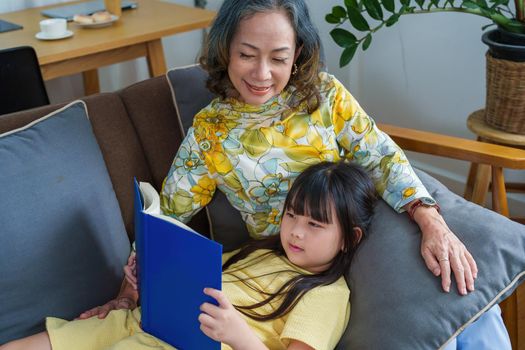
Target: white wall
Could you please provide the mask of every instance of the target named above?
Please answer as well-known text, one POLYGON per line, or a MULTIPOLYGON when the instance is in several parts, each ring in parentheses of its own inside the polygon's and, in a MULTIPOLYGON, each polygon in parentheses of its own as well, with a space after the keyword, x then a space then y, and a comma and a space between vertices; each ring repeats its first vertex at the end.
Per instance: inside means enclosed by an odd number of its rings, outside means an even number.
MULTIPOLYGON (((374 35, 371 47, 365 52, 359 50, 350 66, 342 69, 338 67, 340 50, 328 35, 333 26, 326 23, 324 18, 334 5, 342 4, 344 0, 306 0, 310 8, 310 13, 319 30, 325 51, 327 70, 338 77, 350 90, 369 114, 378 121, 472 139, 476 137, 466 128, 467 115, 484 106, 485 95, 485 46, 480 41, 481 27, 489 22, 481 17, 455 13, 415 15, 403 16, 395 26, 384 29, 374 35)), ((417 166, 437 177, 457 193, 462 193, 468 167, 467 163, 434 157, 409 154, 411 161, 417 166)), ((101 91, 112 91, 148 77, 146 62, 143 58, 99 69, 101 91)), ((196 61, 202 41, 202 31, 195 31, 162 39, 168 67, 186 65, 196 61)), ((46 83, 52 102, 65 101, 82 96, 82 79, 78 76, 55 79, 46 83)), ((22 7, 61 2, 58 0, 1 0, 0 12, 12 11, 22 7)), ((510 194, 511 214, 525 216, 525 195, 510 194)), ((525 182, 525 172, 506 172, 507 177, 512 180, 525 182)), ((217 10, 223 0, 208 0, 207 8, 217 10)), ((191 6, 194 0, 164 0, 191 6)))

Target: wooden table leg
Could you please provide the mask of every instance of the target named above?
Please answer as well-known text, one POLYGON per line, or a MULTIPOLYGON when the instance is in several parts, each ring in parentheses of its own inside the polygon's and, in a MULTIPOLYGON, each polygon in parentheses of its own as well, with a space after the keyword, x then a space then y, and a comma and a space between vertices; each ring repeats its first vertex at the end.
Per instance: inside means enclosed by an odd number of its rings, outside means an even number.
POLYGON ((165 74, 167 70, 163 49, 161 39, 156 39, 158 40, 153 40, 146 43, 147 49, 147 54, 146 58, 148 63, 149 72, 151 77, 159 76, 165 74))
POLYGON ((100 88, 98 74, 98 70, 96 69, 93 69, 85 71, 82 74, 83 76, 84 92, 86 96, 98 93, 100 92, 100 88))

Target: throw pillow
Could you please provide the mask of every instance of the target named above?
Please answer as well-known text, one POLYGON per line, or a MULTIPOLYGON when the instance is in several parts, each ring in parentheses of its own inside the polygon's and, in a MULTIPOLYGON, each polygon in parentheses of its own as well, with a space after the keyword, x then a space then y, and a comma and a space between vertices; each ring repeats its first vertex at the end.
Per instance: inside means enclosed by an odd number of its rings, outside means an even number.
POLYGON ((117 295, 123 276, 122 267, 126 262, 130 247, 117 200, 100 150, 89 122, 85 104, 81 101, 76 101, 21 128, 0 135, 0 236, 0 277, 0 344, 44 330, 44 317, 51 316, 72 319, 83 311, 106 302, 117 295))
POLYGON ((418 226, 410 220, 406 214, 398 214, 382 201, 378 205, 367 237, 363 241, 357 251, 347 278, 351 291, 352 310, 349 325, 340 343, 339 349, 436 349, 444 346, 485 311, 512 293, 522 280, 525 273, 525 226, 512 221, 494 212, 469 202, 451 192, 443 185, 427 174, 416 170, 418 175, 434 198, 440 203, 443 215, 450 228, 463 242, 476 260, 479 271, 475 284, 476 291, 460 297, 453 278, 453 286, 448 294, 441 291, 441 279, 433 276, 427 268, 420 254, 421 235, 418 226))

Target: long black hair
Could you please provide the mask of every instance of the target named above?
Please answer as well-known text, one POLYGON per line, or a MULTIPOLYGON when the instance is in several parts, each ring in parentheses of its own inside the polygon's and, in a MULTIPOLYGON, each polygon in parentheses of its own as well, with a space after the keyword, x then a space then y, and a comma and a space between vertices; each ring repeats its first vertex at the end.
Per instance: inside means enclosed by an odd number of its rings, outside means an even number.
MULTIPOLYGON (((234 305, 240 312, 256 320, 263 321, 277 318, 289 312, 306 292, 318 286, 329 285, 335 282, 348 271, 353 256, 359 242, 359 236, 353 228, 360 228, 364 237, 373 214, 374 208, 378 198, 373 184, 370 178, 362 167, 343 161, 335 163, 322 162, 308 168, 296 178, 286 198, 283 210, 289 210, 298 215, 311 216, 314 220, 324 223, 330 224, 332 220, 332 210, 335 210, 335 216, 343 235, 343 245, 344 249, 339 252, 328 269, 317 274, 299 274, 288 281, 275 293, 268 293, 261 290, 257 291, 268 297, 262 301, 253 305, 243 306, 234 305), (282 299, 281 303, 273 312, 264 315, 257 313, 256 309, 267 304, 277 298, 282 299)), ((227 269, 237 262, 247 257, 253 252, 259 249, 269 249, 268 254, 285 255, 279 235, 265 239, 251 241, 244 246, 223 265, 223 271, 228 274, 227 269)), ((247 281, 241 280, 250 288, 257 288, 247 281)))

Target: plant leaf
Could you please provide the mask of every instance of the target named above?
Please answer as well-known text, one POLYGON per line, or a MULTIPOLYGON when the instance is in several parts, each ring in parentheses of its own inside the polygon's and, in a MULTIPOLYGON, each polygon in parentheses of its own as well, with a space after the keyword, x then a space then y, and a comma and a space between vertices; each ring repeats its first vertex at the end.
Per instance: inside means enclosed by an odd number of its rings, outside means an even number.
POLYGON ((348 9, 352 8, 357 9, 359 8, 359 6, 357 2, 357 0, 344 0, 345 5, 347 8, 348 9))
POLYGON ((368 34, 365 39, 362 45, 362 47, 363 51, 367 50, 369 47, 372 41, 372 35, 370 34, 368 34))
POLYGON ((349 8, 348 11, 348 17, 351 23, 354 28, 360 31, 366 31, 370 30, 369 24, 363 16, 358 10, 353 8, 349 8))
POLYGON ((525 34, 525 28, 523 27, 523 23, 515 19, 511 19, 513 20, 509 20, 504 26, 503 24, 504 29, 514 33, 518 33, 525 34))
POLYGON ((348 48, 352 46, 356 45, 357 40, 355 36, 353 34, 346 30, 341 28, 334 28, 330 33, 330 34, 332 38, 336 43, 338 45, 341 47, 348 48))
POLYGON ((325 20, 329 23, 334 24, 339 24, 340 22, 339 18, 335 17, 334 15, 330 13, 325 16, 325 20))
POLYGON ((410 0, 400 0, 401 4, 406 7, 408 7, 410 4, 410 0))
POLYGON ((382 0, 382 3, 385 9, 390 12, 395 12, 395 4, 394 0, 382 0))
POLYGON ((347 65, 352 59, 358 47, 358 45, 357 43, 352 46, 345 48, 342 54, 341 55, 339 64, 341 68, 347 65))
POLYGON ((382 20, 383 18, 383 14, 381 6, 378 0, 363 0, 363 3, 368 14, 374 19, 378 20, 382 20))
POLYGON ((426 0, 415 0, 415 1, 420 8, 423 8, 424 2, 426 0))
POLYGON ((340 19, 346 17, 346 9, 341 6, 335 6, 334 8, 333 6, 332 13, 333 15, 340 19))
POLYGON ((476 4, 477 3, 479 7, 486 8, 488 8, 488 6, 485 0, 476 0, 476 4))
POLYGON ((477 4, 472 1, 464 1, 462 4, 463 7, 473 9, 477 9, 480 7, 477 4))
POLYGON ((393 15, 387 19, 386 24, 387 27, 389 27, 396 23, 399 19, 400 18, 400 14, 395 14, 393 15))

